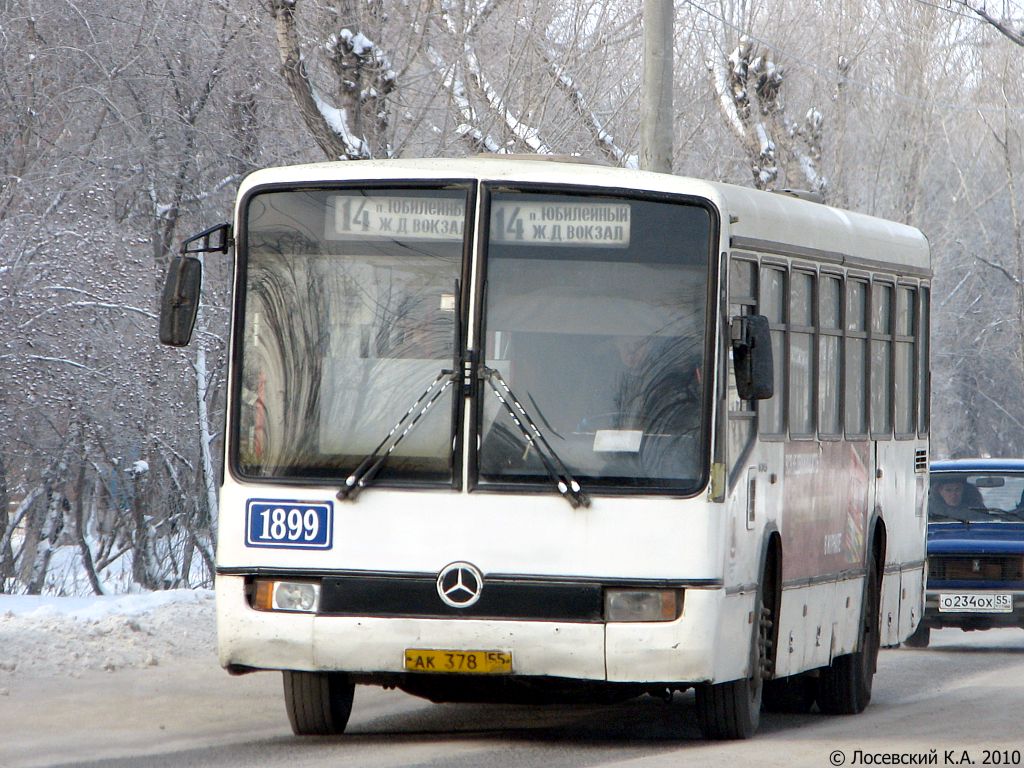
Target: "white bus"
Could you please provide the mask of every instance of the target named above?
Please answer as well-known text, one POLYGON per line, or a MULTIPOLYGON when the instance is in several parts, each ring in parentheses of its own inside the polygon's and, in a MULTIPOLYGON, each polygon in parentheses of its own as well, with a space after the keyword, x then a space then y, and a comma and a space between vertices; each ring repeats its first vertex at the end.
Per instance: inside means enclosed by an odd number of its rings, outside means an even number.
POLYGON ((287 713, 296 735, 344 731, 357 684, 392 686, 437 701, 604 700, 693 689, 700 728, 707 738, 749 738, 765 709, 857 713, 868 704, 879 647, 897 645, 921 620, 927 486, 929 253, 925 237, 913 228, 784 195, 667 175, 552 161, 480 159, 328 163, 257 171, 240 186, 234 220, 187 240, 168 277, 160 335, 167 344, 187 344, 198 304, 201 259, 234 248, 235 272, 224 480, 221 489, 216 586, 220 662, 230 673, 282 670, 287 713))

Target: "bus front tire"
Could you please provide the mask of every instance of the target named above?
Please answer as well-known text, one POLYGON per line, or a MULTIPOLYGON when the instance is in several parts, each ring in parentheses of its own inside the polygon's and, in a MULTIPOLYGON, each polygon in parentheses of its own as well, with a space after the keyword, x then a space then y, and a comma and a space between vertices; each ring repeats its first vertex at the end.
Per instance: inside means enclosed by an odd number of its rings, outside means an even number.
POLYGON ((697 686, 695 703, 699 729, 706 740, 730 740, 747 739, 754 735, 759 725, 766 670, 770 665, 773 636, 773 619, 776 602, 774 598, 773 581, 769 581, 767 571, 758 595, 757 609, 759 621, 752 643, 750 677, 718 684, 702 684, 697 686))
POLYGON ((339 673, 283 671, 283 680, 286 709, 293 733, 297 735, 330 735, 343 733, 350 717, 353 702, 354 686, 345 675, 339 673))
POLYGON ((732 740, 749 738, 756 732, 760 718, 761 696, 761 682, 750 679, 743 679, 719 684, 703 684, 696 687, 696 706, 700 731, 705 739, 714 740, 732 740))
POLYGON ((866 582, 858 651, 834 658, 830 666, 821 670, 816 701, 822 713, 843 715, 860 713, 865 709, 871 698, 872 686, 880 645, 880 579, 876 566, 877 555, 873 550, 866 569, 866 582))

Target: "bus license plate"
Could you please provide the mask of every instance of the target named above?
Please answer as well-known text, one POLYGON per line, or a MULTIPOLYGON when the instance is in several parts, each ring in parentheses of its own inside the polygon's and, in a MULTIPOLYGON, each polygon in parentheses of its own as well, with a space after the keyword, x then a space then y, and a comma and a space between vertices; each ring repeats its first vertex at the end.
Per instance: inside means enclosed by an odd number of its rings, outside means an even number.
POLYGON ((1005 613, 1012 612, 1013 606, 1012 595, 1004 593, 986 594, 954 593, 940 593, 938 601, 938 611, 943 612, 1005 613))
POLYGON ((404 666, 407 671, 420 672, 478 674, 510 674, 512 670, 512 653, 503 651, 461 650, 406 649, 404 666))

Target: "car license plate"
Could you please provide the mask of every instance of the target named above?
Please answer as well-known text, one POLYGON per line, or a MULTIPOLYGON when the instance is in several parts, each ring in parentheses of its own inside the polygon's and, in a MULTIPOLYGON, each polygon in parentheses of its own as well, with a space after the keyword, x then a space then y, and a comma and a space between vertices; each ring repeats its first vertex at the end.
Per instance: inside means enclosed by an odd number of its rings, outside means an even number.
POLYGON ((422 672, 477 674, 510 674, 512 670, 512 653, 503 651, 461 650, 406 649, 404 667, 407 671, 422 672))
POLYGON ((938 601, 938 611, 943 612, 1003 613, 1012 612, 1013 608, 1012 594, 1003 593, 983 594, 959 593, 940 593, 938 601))

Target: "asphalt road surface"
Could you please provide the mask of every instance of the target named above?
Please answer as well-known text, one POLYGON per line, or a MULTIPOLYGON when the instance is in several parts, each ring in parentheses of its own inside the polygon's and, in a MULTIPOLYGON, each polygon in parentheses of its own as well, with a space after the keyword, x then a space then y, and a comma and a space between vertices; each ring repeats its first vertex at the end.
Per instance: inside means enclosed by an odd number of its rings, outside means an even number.
POLYGON ((285 716, 279 673, 260 673, 233 679, 217 667, 212 655, 197 662, 84 674, 80 677, 14 678, 0 696, 0 767, 77 765, 150 767, 167 766, 284 766, 298 768, 326 766, 483 768, 503 766, 653 768, 673 766, 814 766, 906 764, 1013 765, 1024 763, 1024 630, 999 630, 977 633, 944 630, 933 632, 931 648, 883 650, 871 705, 857 717, 764 714, 760 733, 750 741, 709 743, 700 740, 694 721, 692 694, 676 695, 670 703, 650 697, 612 706, 570 706, 436 705, 395 691, 358 687, 348 733, 332 738, 293 737, 285 716))

